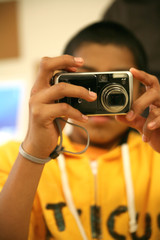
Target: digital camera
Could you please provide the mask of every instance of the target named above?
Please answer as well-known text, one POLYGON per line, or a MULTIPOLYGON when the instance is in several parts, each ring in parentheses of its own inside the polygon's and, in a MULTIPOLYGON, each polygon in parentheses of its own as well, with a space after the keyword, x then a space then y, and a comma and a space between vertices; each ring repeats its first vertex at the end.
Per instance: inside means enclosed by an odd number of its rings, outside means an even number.
POLYGON ((74 73, 59 73, 56 78, 56 83, 63 82, 76 85, 81 86, 89 90, 97 93, 97 97, 96 101, 88 102, 83 99, 79 98, 66 97, 58 101, 60 102, 64 102, 68 104, 77 109, 86 115, 113 115, 126 114, 130 109, 132 101, 133 83, 133 78, 132 74, 128 71, 116 71, 114 72, 96 72, 74 73))

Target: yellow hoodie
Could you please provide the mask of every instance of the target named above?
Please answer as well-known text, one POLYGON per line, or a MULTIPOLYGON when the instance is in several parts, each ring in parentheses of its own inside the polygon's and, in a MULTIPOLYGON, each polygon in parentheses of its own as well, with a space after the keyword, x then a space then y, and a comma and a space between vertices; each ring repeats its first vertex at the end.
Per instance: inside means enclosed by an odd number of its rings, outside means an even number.
MULTIPOLYGON (((153 239, 155 240, 160 239, 160 154, 156 153, 148 144, 142 142, 141 137, 137 133, 131 132, 128 138, 129 159, 128 168, 125 169, 123 161, 126 153, 122 151, 122 147, 119 146, 108 152, 102 154, 96 159, 97 169, 95 174, 92 173, 89 156, 85 153, 80 155, 65 154, 63 160, 53 160, 46 164, 40 181, 33 206, 31 218, 29 240, 39 240, 52 239, 63 240, 100 239, 104 240, 117 239, 153 239), (136 218, 137 230, 130 231, 129 221, 131 220, 129 215, 134 215, 134 209, 136 218), (74 214, 75 207, 78 218, 78 220, 74 214), (131 178, 127 177, 128 173, 131 174, 131 178), (127 185, 131 179, 131 185, 127 185), (65 186, 66 182, 68 182, 68 186, 65 186), (130 210, 133 214, 129 214, 130 210)), ((0 148, 0 191, 6 180, 10 170, 17 156, 19 148, 19 143, 15 142, 9 142, 0 148)), ((67 150, 75 151, 74 147, 66 136, 64 139, 64 145, 67 150)))

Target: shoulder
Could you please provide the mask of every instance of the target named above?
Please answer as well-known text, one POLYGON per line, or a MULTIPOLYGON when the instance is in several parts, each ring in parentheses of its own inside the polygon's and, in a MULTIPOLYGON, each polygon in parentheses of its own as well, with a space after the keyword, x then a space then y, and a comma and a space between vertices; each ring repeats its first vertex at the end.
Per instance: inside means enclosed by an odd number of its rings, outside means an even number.
POLYGON ((18 154, 19 148, 20 143, 15 141, 10 141, 5 144, 0 146, 0 191, 2 190, 3 186, 6 181, 8 177, 8 175, 16 159, 18 154))
POLYGON ((160 154, 154 150, 152 148, 149 144, 142 141, 142 137, 139 133, 133 132, 131 131, 128 137, 128 143, 130 151, 131 154, 136 158, 140 159, 140 158, 144 160, 144 161, 148 161, 146 160, 152 161, 156 159, 160 162, 160 154))
POLYGON ((5 162, 8 162, 8 164, 13 165, 14 162, 17 157, 19 150, 20 142, 16 141, 10 141, 0 146, 0 165, 5 162))

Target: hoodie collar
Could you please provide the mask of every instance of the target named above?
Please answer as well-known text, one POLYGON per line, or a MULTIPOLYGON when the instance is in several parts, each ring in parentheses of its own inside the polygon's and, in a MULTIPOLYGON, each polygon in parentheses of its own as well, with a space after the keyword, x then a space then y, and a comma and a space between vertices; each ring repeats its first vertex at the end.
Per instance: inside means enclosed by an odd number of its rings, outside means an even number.
MULTIPOLYGON (((126 134, 124 137, 121 142, 123 143, 126 142, 125 140, 127 140, 127 144, 128 144, 130 151, 134 148, 142 141, 141 138, 140 134, 134 131, 129 131, 126 138, 126 134)), ((121 144, 116 147, 108 151, 108 149, 105 154, 102 155, 102 158, 105 159, 113 160, 119 156, 120 153, 121 155, 121 144)), ((65 149, 70 151, 75 152, 77 151, 73 144, 72 143, 68 136, 64 135, 63 138, 63 145, 65 149)), ((87 155, 85 153, 77 155, 72 154, 68 153, 64 153, 64 156, 69 156, 71 158, 75 158, 80 159, 85 158, 83 157, 87 155)), ((82 147, 83 149, 83 146, 82 147)))

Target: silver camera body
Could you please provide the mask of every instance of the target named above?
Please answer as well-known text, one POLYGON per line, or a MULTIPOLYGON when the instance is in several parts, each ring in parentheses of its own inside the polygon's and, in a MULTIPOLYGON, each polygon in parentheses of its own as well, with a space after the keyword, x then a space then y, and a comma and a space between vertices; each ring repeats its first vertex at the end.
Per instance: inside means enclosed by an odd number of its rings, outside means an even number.
POLYGON ((83 99, 79 98, 66 97, 58 101, 60 102, 64 102, 68 104, 77 109, 86 115, 115 115, 126 114, 130 109, 132 103, 133 83, 133 78, 132 74, 128 71, 116 71, 112 72, 95 72, 73 73, 59 73, 56 79, 56 83, 63 82, 76 85, 81 86, 89 90, 97 93, 97 97, 96 101, 92 102, 88 102, 83 99))

